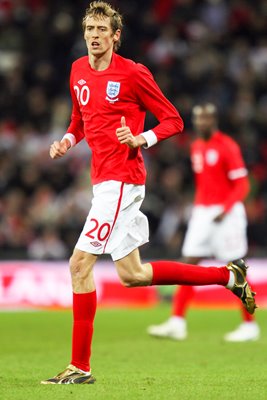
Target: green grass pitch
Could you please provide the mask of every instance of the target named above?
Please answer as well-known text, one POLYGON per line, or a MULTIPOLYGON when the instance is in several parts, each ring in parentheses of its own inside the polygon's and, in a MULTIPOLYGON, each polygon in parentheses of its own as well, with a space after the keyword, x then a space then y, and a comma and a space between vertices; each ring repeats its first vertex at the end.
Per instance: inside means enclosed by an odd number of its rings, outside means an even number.
POLYGON ((148 324, 162 322, 168 315, 170 307, 163 305, 157 308, 136 310, 99 309, 96 320, 92 362, 93 372, 98 381, 93 385, 39 385, 40 380, 51 376, 64 369, 69 361, 71 334, 71 311, 31 312, 0 312, 0 400, 81 400, 85 399, 110 400, 152 399, 215 400, 267 399, 267 327, 266 323, 267 311, 258 309, 257 316, 263 334, 259 341, 245 344, 227 344, 222 341, 223 334, 236 327, 240 318, 237 310, 191 310, 188 315, 189 337, 185 342, 175 342, 168 340, 160 340, 148 337, 145 332, 148 324))

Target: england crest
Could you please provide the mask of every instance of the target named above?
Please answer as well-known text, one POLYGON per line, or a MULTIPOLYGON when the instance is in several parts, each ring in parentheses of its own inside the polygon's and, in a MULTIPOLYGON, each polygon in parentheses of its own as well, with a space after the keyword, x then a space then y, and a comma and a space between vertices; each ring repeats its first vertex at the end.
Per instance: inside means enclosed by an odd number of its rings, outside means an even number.
POLYGON ((115 100, 118 96, 120 91, 120 82, 108 81, 106 90, 107 98, 108 99, 112 100, 113 101, 117 101, 115 100))

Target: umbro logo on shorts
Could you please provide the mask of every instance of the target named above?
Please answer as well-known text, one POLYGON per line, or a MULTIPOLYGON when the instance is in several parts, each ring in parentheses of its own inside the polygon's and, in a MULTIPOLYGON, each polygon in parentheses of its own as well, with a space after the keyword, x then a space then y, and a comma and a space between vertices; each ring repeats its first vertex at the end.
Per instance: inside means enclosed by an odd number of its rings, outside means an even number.
POLYGON ((91 242, 89 243, 91 244, 95 247, 101 247, 102 245, 102 244, 96 241, 91 242))

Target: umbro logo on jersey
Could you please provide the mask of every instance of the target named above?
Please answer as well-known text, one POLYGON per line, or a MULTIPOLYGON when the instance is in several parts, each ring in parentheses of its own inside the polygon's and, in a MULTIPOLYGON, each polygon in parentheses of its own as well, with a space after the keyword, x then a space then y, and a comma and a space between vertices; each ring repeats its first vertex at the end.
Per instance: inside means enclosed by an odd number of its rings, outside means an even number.
POLYGON ((81 79, 77 82, 81 85, 83 85, 87 82, 85 80, 81 79))
POLYGON ((95 247, 101 247, 102 246, 101 243, 100 243, 96 241, 92 242, 89 243, 91 244, 95 247))
POLYGON ((119 100, 118 97, 120 90, 120 82, 108 81, 106 91, 107 97, 106 95, 106 100, 107 100, 111 103, 113 103, 119 100))

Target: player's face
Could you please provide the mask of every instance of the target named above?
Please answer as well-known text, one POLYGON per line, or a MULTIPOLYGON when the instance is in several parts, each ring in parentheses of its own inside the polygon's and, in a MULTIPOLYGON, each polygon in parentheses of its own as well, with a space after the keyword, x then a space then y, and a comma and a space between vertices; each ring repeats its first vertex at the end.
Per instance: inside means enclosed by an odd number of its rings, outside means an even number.
POLYGON ((193 115, 193 124, 195 129, 200 136, 204 137, 208 137, 212 135, 212 134, 216 128, 216 119, 214 115, 214 114, 208 112, 203 109, 202 109, 193 115))
POLYGON ((120 36, 120 30, 117 30, 114 34, 111 27, 110 18, 108 17, 102 17, 96 18, 88 16, 85 24, 84 39, 85 39, 89 54, 99 57, 110 51, 112 52, 113 50, 114 43, 119 40, 120 36))

